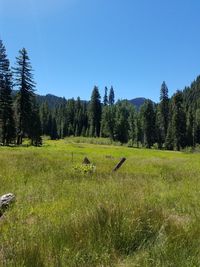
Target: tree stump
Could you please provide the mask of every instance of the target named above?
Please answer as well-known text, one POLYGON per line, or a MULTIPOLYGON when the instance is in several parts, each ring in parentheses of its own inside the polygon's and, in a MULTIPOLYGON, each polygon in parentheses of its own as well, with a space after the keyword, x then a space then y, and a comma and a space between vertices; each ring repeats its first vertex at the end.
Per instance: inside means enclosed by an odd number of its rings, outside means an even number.
POLYGON ((87 165, 91 164, 91 163, 87 157, 85 157, 82 163, 83 164, 87 165))

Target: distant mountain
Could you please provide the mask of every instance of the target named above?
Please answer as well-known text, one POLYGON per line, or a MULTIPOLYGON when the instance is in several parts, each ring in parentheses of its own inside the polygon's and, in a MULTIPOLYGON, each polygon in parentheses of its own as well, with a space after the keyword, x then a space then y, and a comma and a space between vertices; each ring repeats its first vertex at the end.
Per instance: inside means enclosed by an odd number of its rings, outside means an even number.
MULTIPOLYGON (((36 100, 39 105, 41 105, 41 104, 46 102, 48 105, 50 109, 54 109, 57 106, 66 102, 66 99, 64 97, 60 97, 50 94, 44 95, 40 95, 36 94, 36 100)), ((16 96, 17 92, 17 90, 13 90, 12 93, 14 98, 16 96)))
POLYGON ((56 108, 54 107, 61 105, 59 104, 63 104, 67 101, 66 100, 64 97, 60 97, 50 94, 46 94, 48 95, 43 96, 45 95, 36 95, 36 99, 38 104, 40 105, 45 102, 46 102, 51 109, 56 108))
MULTIPOLYGON (((44 96, 40 95, 37 95, 36 98, 39 105, 45 102, 47 102, 50 108, 54 108, 60 104, 62 104, 66 102, 66 99, 61 97, 56 96, 51 94, 48 94, 44 96)), ((143 105, 146 99, 147 98, 145 98, 139 97, 141 98, 137 98, 130 100, 129 99, 130 103, 131 103, 135 106, 137 110, 143 105)))
POLYGON ((145 100, 148 100, 146 98, 140 97, 139 98, 135 98, 131 100, 129 100, 130 102, 131 103, 135 106, 138 111, 140 107, 144 104, 145 100))
MULTIPOLYGON (((36 95, 36 99, 38 104, 41 105, 41 104, 46 102, 51 109, 54 109, 55 107, 61 105, 59 104, 63 104, 67 101, 66 100, 64 97, 60 97, 50 94, 46 94, 48 95, 36 95)), ((137 110, 143 105, 146 99, 147 98, 140 97, 139 98, 135 98, 128 101, 131 103, 135 106, 137 110)), ((14 97, 17 93, 17 91, 15 90, 13 90, 13 95, 14 97)))
MULTIPOLYGON (((45 102, 47 102, 50 108, 54 108, 60 104, 62 104, 66 102, 66 99, 61 97, 57 97, 57 96, 50 94, 48 94, 44 96, 40 95, 37 95, 36 98, 39 105, 45 102)), ((147 98, 145 98, 139 97, 141 98, 137 98, 130 100, 129 99, 130 103, 131 103, 135 106, 137 110, 143 105, 146 99, 147 98)))

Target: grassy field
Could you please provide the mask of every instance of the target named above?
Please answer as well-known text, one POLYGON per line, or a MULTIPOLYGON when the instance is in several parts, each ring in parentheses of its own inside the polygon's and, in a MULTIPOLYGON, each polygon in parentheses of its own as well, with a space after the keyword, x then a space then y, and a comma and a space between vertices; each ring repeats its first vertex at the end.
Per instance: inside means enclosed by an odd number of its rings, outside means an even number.
POLYGON ((28 147, 12 148, 0 147, 0 195, 10 192, 16 194, 16 201, 0 219, 0 266, 53 267, 84 266, 93 267, 114 266, 118 267, 151 266, 160 266, 189 267, 200 266, 200 154, 193 154, 129 148, 118 146, 108 145, 100 139, 100 144, 88 144, 82 139, 66 139, 61 141, 46 141, 41 148, 28 147), (127 161, 118 172, 112 174, 112 169, 121 157, 126 157, 127 161), (94 165, 88 169, 82 167, 81 162, 86 155, 94 165))

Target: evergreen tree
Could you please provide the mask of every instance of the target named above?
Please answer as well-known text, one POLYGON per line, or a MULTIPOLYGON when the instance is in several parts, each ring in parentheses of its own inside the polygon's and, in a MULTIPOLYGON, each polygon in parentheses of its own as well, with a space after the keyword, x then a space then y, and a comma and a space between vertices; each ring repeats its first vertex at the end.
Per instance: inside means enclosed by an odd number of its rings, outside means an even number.
POLYGON ((47 135, 50 136, 51 139, 52 129, 52 114, 50 113, 48 117, 47 128, 47 135))
POLYGON ((118 101, 116 105, 116 114, 115 121, 116 119, 115 126, 115 133, 114 135, 116 140, 120 141, 122 143, 127 143, 129 138, 129 123, 130 107, 128 101, 118 101))
POLYGON ((195 145, 195 117, 193 113, 193 111, 191 107, 190 106, 186 114, 186 142, 187 146, 191 146, 194 147, 195 145))
POLYGON ((186 116, 183 105, 183 96, 181 91, 177 91, 172 100, 172 132, 174 143, 174 147, 176 150, 180 150, 180 148, 182 148, 186 146, 186 116))
POLYGON ((101 127, 101 136, 104 137, 108 137, 112 140, 114 140, 115 139, 114 134, 116 123, 116 117, 115 119, 116 113, 116 107, 115 105, 109 106, 108 105, 103 108, 102 116, 101 127))
POLYGON ((160 96, 159 115, 157 118, 158 119, 160 134, 161 141, 160 144, 163 143, 164 143, 167 133, 169 118, 169 101, 168 92, 168 88, 165 82, 163 82, 161 86, 160 95, 160 96))
POLYGON ((75 104, 75 136, 80 136, 82 132, 84 122, 83 105, 80 99, 80 97, 78 97, 75 104))
POLYGON ((105 92, 103 100, 103 104, 105 107, 108 103, 108 97, 107 92, 108 94, 108 89, 109 88, 105 87, 105 92))
POLYGON ((102 110, 101 123, 101 129, 100 133, 101 137, 109 137, 109 135, 107 129, 107 122, 108 106, 106 105, 104 105, 102 110))
POLYGON ((64 134, 65 130, 64 132, 65 120, 65 103, 62 103, 60 104, 56 107, 55 114, 56 121, 57 127, 58 138, 63 138, 64 136, 64 134))
POLYGON ((37 107, 36 103, 35 103, 32 109, 31 118, 30 117, 32 124, 32 129, 30 135, 31 140, 31 144, 35 146, 39 146, 42 145, 42 140, 41 136, 42 132, 41 123, 40 119, 38 105, 37 107))
POLYGON ((87 136, 88 128, 88 106, 86 101, 85 100, 82 104, 82 110, 83 108, 82 113, 82 119, 83 125, 81 135, 83 136, 87 136))
POLYGON ((100 136, 101 120, 101 115, 102 111, 101 104, 101 100, 100 102, 101 97, 99 93, 98 87, 96 86, 95 86, 92 93, 91 98, 89 105, 89 114, 90 132, 90 136, 98 137, 100 136))
POLYGON ((49 107, 46 101, 45 102, 41 104, 39 113, 40 113, 41 126, 42 134, 43 135, 48 135, 49 133, 48 127, 48 123, 50 112, 49 107))
POLYGON ((113 86, 111 86, 109 94, 109 105, 114 105, 115 101, 115 96, 113 86))
POLYGON ((27 52, 25 48, 23 48, 23 49, 19 51, 19 55, 16 59, 16 67, 14 68, 15 74, 15 84, 17 87, 18 91, 16 100, 17 114, 17 144, 21 144, 22 143, 22 139, 24 136, 31 137, 31 132, 34 131, 33 128, 34 122, 30 120, 34 117, 32 113, 36 111, 33 111, 34 96, 35 98, 34 92, 35 84, 33 80, 32 69, 29 58, 27 52))
POLYGON ((136 139, 136 115, 135 111, 134 106, 130 105, 130 111, 128 120, 129 124, 129 140, 131 141, 131 145, 133 146, 136 139))
POLYGON ((164 142, 166 138, 166 137, 163 130, 165 129, 162 126, 162 121, 161 117, 162 117, 161 113, 160 106, 157 106, 156 109, 156 120, 155 125, 156 123, 155 127, 156 125, 155 131, 156 135, 155 133, 155 141, 157 144, 159 149, 161 149, 164 142))
POLYGON ((0 39, 0 138, 3 145, 7 145, 13 141, 15 137, 15 126, 13 112, 13 103, 11 94, 12 90, 12 75, 9 66, 9 61, 7 58, 5 46, 4 46, 2 41, 0 39))
POLYGON ((56 140, 58 137, 57 129, 57 125, 55 117, 52 117, 52 114, 50 114, 48 123, 48 127, 50 132, 49 133, 51 140, 56 140))
POLYGON ((168 150, 172 150, 174 149, 174 145, 173 130, 172 123, 173 122, 169 121, 167 133, 165 141, 165 148, 168 150))
POLYGON ((144 143, 147 148, 151 148, 155 141, 155 113, 153 103, 151 100, 146 100, 143 107, 143 121, 144 139, 144 143))
POLYGON ((200 144, 200 108, 197 108, 195 114, 194 131, 195 129, 195 142, 196 144, 200 144))
POLYGON ((67 100, 66 111, 66 116, 67 132, 67 136, 75 135, 75 102, 74 98, 67 100))
POLYGON ((139 147, 139 143, 142 143, 143 141, 143 135, 142 131, 141 118, 140 113, 137 113, 136 116, 136 132, 135 134, 136 138, 135 142, 136 140, 137 147, 139 147))
POLYGON ((56 140, 58 137, 57 129, 57 125, 55 117, 52 119, 52 124, 51 135, 50 135, 52 140, 56 140))

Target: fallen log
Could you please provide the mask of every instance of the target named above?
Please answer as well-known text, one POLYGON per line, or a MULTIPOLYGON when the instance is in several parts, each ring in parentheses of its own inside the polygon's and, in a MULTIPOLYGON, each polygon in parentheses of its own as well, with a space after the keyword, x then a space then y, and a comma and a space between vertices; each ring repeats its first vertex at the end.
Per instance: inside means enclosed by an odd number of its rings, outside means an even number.
POLYGON ((113 172, 117 171, 123 164, 126 160, 127 159, 123 157, 120 161, 115 167, 113 170, 113 172))
POLYGON ((5 210, 9 207, 12 202, 14 202, 15 198, 15 195, 11 193, 7 193, 7 194, 1 196, 0 199, 0 216, 2 216, 5 210))

